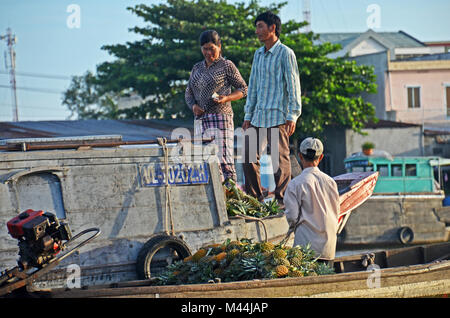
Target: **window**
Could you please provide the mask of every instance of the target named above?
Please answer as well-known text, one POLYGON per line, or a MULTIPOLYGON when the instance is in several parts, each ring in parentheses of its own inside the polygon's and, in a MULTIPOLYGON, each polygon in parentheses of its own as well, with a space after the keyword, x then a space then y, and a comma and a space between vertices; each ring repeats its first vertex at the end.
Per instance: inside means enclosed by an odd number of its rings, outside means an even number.
POLYGON ((364 167, 354 166, 352 170, 352 172, 364 172, 365 170, 365 168, 364 167))
POLYGON ((400 164, 395 164, 391 165, 391 176, 396 177, 401 177, 402 175, 402 165, 400 164))
POLYGON ((420 87, 407 87, 407 92, 408 108, 419 108, 420 106, 420 87))
POLYGON ((417 171, 416 164, 406 164, 405 169, 405 175, 408 176, 417 176, 417 171))
POLYGON ((389 170, 388 165, 382 164, 378 165, 377 166, 377 171, 379 171, 379 175, 382 176, 389 176, 389 170))

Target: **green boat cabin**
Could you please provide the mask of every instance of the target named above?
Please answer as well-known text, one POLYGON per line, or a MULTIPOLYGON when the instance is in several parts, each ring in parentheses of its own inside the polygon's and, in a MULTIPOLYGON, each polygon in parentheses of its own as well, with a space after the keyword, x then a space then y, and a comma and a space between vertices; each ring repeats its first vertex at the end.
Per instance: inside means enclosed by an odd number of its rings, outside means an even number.
POLYGON ((381 157, 358 155, 353 155, 344 160, 346 172, 379 171, 379 176, 373 193, 430 193, 438 191, 439 182, 434 178, 434 168, 447 163, 448 159, 433 157, 381 157))

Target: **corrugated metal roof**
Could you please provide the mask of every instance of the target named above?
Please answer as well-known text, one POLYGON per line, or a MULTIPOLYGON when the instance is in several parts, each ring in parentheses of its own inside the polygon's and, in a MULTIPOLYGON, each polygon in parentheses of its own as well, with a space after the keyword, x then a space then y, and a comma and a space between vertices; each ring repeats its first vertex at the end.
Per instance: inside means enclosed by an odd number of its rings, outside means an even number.
POLYGON ((159 137, 163 137, 170 138, 173 130, 178 127, 188 128, 191 132, 194 126, 190 122, 174 120, 170 121, 162 120, 76 120, 70 121, 66 121, 34 121, 12 122, 0 122, 0 139, 22 138, 45 137, 93 136, 94 135, 121 135, 123 141, 153 140, 159 137))
MULTIPOLYGON (((398 32, 375 32, 377 36, 386 40, 394 46, 394 48, 401 48, 422 47, 426 45, 408 34, 402 31, 398 32)), ((362 35, 368 32, 356 33, 323 33, 319 34, 320 36, 319 42, 329 42, 335 44, 341 44, 343 48, 355 40, 362 35)))

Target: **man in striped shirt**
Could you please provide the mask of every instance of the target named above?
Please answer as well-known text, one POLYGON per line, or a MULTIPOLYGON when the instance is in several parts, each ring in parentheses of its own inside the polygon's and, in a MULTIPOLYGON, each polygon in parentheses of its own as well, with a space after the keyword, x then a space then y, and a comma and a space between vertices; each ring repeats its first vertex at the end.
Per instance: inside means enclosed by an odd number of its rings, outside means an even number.
POLYGON ((281 43, 279 39, 281 28, 281 22, 278 16, 270 12, 264 12, 255 19, 256 32, 258 38, 264 45, 255 52, 249 82, 247 99, 244 110, 245 114, 242 128, 250 136, 257 136, 257 140, 245 144, 246 155, 243 166, 246 192, 260 200, 264 199, 260 179, 260 166, 259 159, 269 144, 276 186, 275 197, 279 202, 280 206, 284 207, 283 200, 285 190, 291 178, 291 172, 289 144, 289 137, 294 133, 297 120, 301 113, 301 100, 300 81, 296 57, 292 49, 281 43), (248 160, 255 155, 248 152, 254 142, 258 145, 256 160, 248 160), (246 131, 252 129, 257 131, 251 134, 246 131), (274 137, 278 134, 278 138, 274 137))

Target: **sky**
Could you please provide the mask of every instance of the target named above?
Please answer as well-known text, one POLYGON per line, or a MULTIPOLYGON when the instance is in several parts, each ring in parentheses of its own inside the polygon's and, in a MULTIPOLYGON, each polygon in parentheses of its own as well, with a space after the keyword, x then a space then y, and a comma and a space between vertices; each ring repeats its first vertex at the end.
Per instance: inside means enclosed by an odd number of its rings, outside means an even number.
MULTIPOLYGON (((88 70, 95 73, 97 64, 115 59, 100 48, 104 45, 122 44, 139 40, 140 36, 127 30, 135 26, 144 26, 143 20, 126 9, 142 3, 149 5, 165 2, 160 0, 141 1, 109 0, 0 0, 0 35, 6 35, 7 28, 11 28, 12 32, 18 39, 14 47, 16 55, 16 76, 17 96, 20 121, 51 120, 66 120, 71 113, 62 104, 62 93, 69 87, 71 76, 81 76, 88 70)), ((450 20, 447 15, 450 10, 450 0, 310 0, 311 28, 315 33, 338 32, 364 32, 371 27, 374 31, 395 32, 402 30, 421 41, 450 41, 450 20), (376 20, 371 19, 376 15, 376 20)), ((13 121, 13 101, 10 86, 10 79, 5 64, 5 58, 9 61, 9 56, 5 55, 8 48, 5 40, 0 40, 0 121, 13 121)), ((303 0, 288 0, 280 15, 282 21, 290 20, 303 21, 303 0)), ((275 0, 260 0, 261 5, 282 2, 275 0)), ((249 0, 228 0, 229 3, 244 2, 249 0)))

